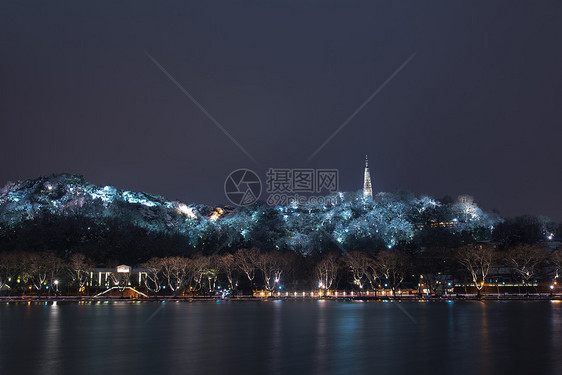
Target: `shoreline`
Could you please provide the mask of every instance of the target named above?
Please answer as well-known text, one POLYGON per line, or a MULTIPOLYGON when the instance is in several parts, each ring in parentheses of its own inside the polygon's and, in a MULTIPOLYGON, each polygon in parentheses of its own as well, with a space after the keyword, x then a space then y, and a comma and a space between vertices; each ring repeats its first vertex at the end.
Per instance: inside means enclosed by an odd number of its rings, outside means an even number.
POLYGON ((279 296, 268 297, 238 296, 223 298, 219 296, 191 296, 167 297, 163 296, 143 298, 117 297, 112 296, 106 297, 99 297, 89 296, 85 297, 75 296, 40 296, 0 296, 0 302, 12 303, 15 302, 39 303, 52 302, 73 302, 77 303, 92 302, 174 302, 234 301, 247 302, 251 301, 255 302, 272 301, 312 301, 316 300, 331 301, 363 301, 386 302, 436 302, 469 301, 491 302, 496 301, 562 301, 562 295, 554 295, 550 296, 540 295, 505 295, 501 296, 493 295, 486 295, 479 297, 471 295, 457 295, 453 296, 424 296, 420 297, 416 296, 409 297, 399 296, 395 297, 389 296, 279 296))

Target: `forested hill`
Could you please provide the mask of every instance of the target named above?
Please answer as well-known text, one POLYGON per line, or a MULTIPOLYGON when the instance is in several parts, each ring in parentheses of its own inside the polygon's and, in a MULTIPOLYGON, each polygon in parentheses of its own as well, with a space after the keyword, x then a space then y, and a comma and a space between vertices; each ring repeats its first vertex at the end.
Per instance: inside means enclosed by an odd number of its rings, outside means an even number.
POLYGON ((461 244, 487 240, 535 242, 554 234, 556 226, 546 218, 521 218, 507 222, 494 213, 483 211, 471 198, 437 200, 427 197, 417 197, 408 193, 378 193, 374 199, 366 198, 360 193, 339 193, 332 197, 333 204, 317 205, 296 205, 271 207, 261 202, 248 207, 215 207, 171 201, 155 195, 116 189, 110 186, 101 187, 87 183, 82 176, 62 174, 9 184, 0 190, 0 250, 53 251, 63 256, 77 252, 87 254, 100 263, 115 260, 134 264, 154 256, 175 255, 187 255, 196 252, 211 253, 228 251, 255 246, 265 250, 295 251, 305 255, 330 251, 346 252, 355 249, 365 249, 372 252, 385 248, 400 248, 415 252, 424 246, 457 246, 461 244))

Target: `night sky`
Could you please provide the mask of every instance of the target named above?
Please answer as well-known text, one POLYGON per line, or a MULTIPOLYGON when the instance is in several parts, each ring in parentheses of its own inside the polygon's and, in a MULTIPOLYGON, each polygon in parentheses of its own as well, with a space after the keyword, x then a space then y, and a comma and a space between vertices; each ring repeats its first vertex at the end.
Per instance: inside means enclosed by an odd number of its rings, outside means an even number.
POLYGON ((562 221, 561 169, 562 113, 562 1, 417 1, 309 1, 305 0, 164 2, 134 1, 124 2, 94 2, 0 1, 0 121, 1 125, 0 184, 62 172, 83 174, 89 182, 156 194, 188 202, 224 204, 223 182, 231 170, 243 167, 254 169, 263 177, 267 168, 339 168, 341 191, 360 190, 365 154, 369 155, 374 191, 407 190, 436 197, 472 194, 483 209, 498 209, 502 215, 543 214, 562 221), (258 162, 254 163, 159 69, 148 54, 170 73, 258 162), (412 55, 416 56, 309 162, 308 157, 412 55))

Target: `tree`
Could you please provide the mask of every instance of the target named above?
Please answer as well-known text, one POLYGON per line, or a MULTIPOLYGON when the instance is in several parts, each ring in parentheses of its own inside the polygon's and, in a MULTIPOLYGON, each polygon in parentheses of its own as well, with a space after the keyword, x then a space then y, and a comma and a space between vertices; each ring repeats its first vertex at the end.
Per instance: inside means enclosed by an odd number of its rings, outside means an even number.
POLYGON ((555 270, 555 274, 553 282, 554 284, 562 271, 562 248, 558 248, 551 253, 550 258, 551 262, 553 263, 555 270))
POLYGON ((236 262, 234 255, 229 253, 226 253, 221 256, 217 256, 217 264, 220 272, 225 274, 229 283, 230 288, 233 290, 237 287, 238 281, 237 283, 236 271, 237 267, 236 262))
POLYGON ((415 273, 420 275, 420 283, 432 293, 437 292, 439 288, 443 292, 446 287, 442 275, 450 274, 449 266, 451 255, 451 249, 439 246, 426 247, 423 251, 416 253, 415 266, 415 273))
POLYGON ((84 254, 76 253, 71 255, 68 261, 67 267, 71 277, 72 282, 77 285, 79 294, 81 294, 85 286, 90 278, 90 272, 93 267, 92 262, 84 254))
POLYGON ((184 257, 177 256, 175 257, 167 257, 160 259, 161 267, 161 272, 168 286, 175 296, 180 289, 184 286, 187 280, 191 260, 184 257))
POLYGON ((546 252, 543 248, 526 244, 521 244, 512 248, 506 253, 505 258, 507 262, 512 268, 513 270, 519 277, 524 284, 529 285, 529 280, 536 276, 535 275, 537 266, 543 262, 546 258, 546 252))
POLYGON ((481 291, 484 286, 485 280, 488 274, 493 261, 494 253, 494 248, 489 245, 480 245, 472 246, 469 245, 460 247, 457 251, 457 258, 459 262, 469 273, 473 283, 477 290, 478 296, 479 298, 481 295, 481 291))
POLYGON ((140 267, 145 269, 146 275, 144 282, 146 289, 156 294, 161 290, 162 286, 161 276, 162 268, 162 262, 160 258, 151 258, 150 260, 140 265, 140 267))
POLYGON ((363 289, 365 279, 369 279, 368 275, 369 273, 369 267, 371 262, 371 258, 364 252, 356 250, 346 253, 344 257, 344 261, 346 265, 352 276, 353 284, 357 286, 359 289, 363 289))
POLYGON ((48 264, 43 254, 37 253, 28 253, 24 259, 22 259, 25 264, 29 274, 33 287, 37 290, 39 295, 41 295, 42 290, 48 279, 49 273, 48 264))
POLYGON ((524 244, 535 244, 545 239, 545 231, 549 228, 553 230, 552 225, 547 218, 528 215, 524 215, 503 221, 497 224, 494 230, 493 237, 495 241, 507 247, 523 243, 524 244))
POLYGON ((216 285, 216 281, 218 277, 218 272, 217 267, 216 256, 212 255, 214 256, 211 256, 207 257, 207 267, 205 271, 204 275, 208 282, 208 291, 212 293, 215 289, 216 285))
POLYGON ((407 256, 400 251, 394 250, 383 250, 377 254, 376 259, 380 274, 383 276, 387 284, 391 287, 393 295, 394 297, 396 289, 400 286, 404 279, 407 266, 407 256))
POLYGON ((366 275, 371 287, 375 292, 375 296, 376 295, 379 285, 378 287, 378 282, 380 279, 380 275, 379 270, 380 268, 376 260, 377 259, 370 258, 368 265, 367 263, 366 275))
POLYGON ((261 253, 257 259, 256 268, 260 270, 264 279, 265 289, 271 292, 275 289, 275 285, 280 283, 280 279, 285 267, 286 262, 284 256, 280 252, 276 251, 269 251, 271 252, 261 253))
POLYGON ((340 257, 336 253, 332 252, 322 258, 317 264, 315 268, 315 274, 318 281, 318 285, 320 289, 326 290, 330 290, 334 284, 337 277, 340 266, 340 257))
POLYGON ((20 263, 18 257, 19 253, 11 252, 2 252, 0 255, 0 290, 6 286, 13 289, 16 282, 18 272, 20 268, 20 263))
POLYGON ((236 265, 247 277, 250 282, 254 281, 256 265, 261 252, 256 247, 249 249, 241 249, 237 250, 234 254, 234 260, 236 265))
POLYGON ((296 252, 292 251, 282 253, 286 262, 285 266, 285 270, 283 274, 283 283, 282 287, 285 288, 292 284, 293 285, 303 278, 309 277, 310 273, 310 269, 306 258, 296 252))
POLYGON ((211 292, 214 290, 215 284, 217 277, 217 271, 215 265, 214 258, 201 255, 202 254, 197 254, 192 258, 190 264, 191 268, 192 279, 195 283, 194 291, 200 290, 203 286, 203 279, 207 279, 208 283, 208 291, 211 292))
POLYGON ((45 266, 47 270, 49 289, 49 295, 51 290, 55 289, 55 296, 58 292, 58 279, 62 270, 64 269, 65 265, 62 259, 58 258, 55 254, 50 252, 44 255, 45 266))

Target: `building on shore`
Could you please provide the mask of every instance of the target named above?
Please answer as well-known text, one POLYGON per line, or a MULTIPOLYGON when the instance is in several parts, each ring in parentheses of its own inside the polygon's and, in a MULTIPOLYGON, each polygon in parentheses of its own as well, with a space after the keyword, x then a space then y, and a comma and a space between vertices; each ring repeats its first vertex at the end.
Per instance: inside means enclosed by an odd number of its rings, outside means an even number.
POLYGON ((126 265, 119 265, 114 268, 95 268, 90 273, 90 280, 87 286, 94 287, 110 287, 117 286, 121 287, 136 286, 142 286, 143 282, 146 277, 146 270, 142 268, 136 268, 126 265))

